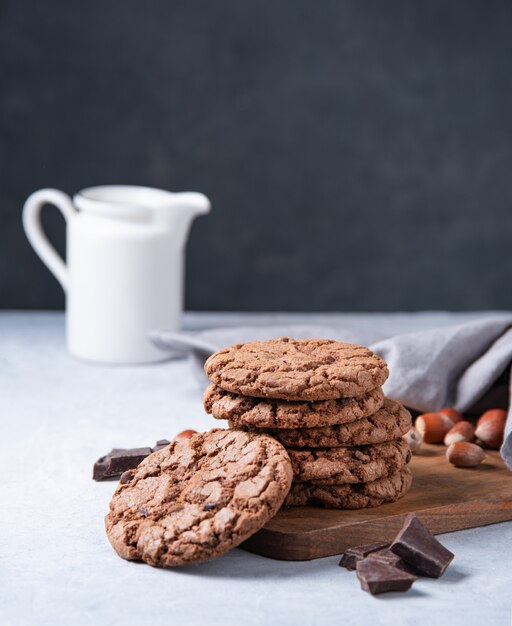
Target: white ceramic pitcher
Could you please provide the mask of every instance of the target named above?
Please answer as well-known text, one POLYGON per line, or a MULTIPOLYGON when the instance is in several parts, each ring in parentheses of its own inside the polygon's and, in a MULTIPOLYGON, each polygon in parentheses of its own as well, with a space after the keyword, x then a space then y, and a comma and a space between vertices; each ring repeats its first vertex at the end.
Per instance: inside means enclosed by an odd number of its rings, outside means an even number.
POLYGON ((27 199, 23 211, 23 223, 26 234, 35 251, 61 284, 66 294, 66 331, 68 348, 73 355, 90 360, 113 363, 141 363, 162 360, 168 357, 148 342, 147 333, 152 329, 165 327, 178 330, 183 303, 184 251, 192 219, 210 211, 210 203, 207 197, 195 192, 175 193, 153 188, 114 185, 86 188, 72 198, 59 190, 45 189, 36 192, 27 199), (60 257, 48 240, 41 226, 40 213, 44 204, 53 204, 61 211, 67 223, 67 263, 60 257))

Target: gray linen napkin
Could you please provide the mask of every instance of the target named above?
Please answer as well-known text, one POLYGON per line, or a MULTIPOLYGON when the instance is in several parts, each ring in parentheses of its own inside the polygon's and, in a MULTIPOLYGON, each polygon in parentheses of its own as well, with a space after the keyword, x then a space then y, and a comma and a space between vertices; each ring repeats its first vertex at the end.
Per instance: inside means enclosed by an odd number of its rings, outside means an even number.
MULTIPOLYGON (((383 388, 388 396, 402 401, 407 407, 421 412, 434 411, 446 406, 453 406, 464 412, 477 405, 509 368, 512 361, 512 315, 500 315, 492 318, 429 330, 385 337, 379 330, 362 332, 324 325, 288 325, 220 328, 188 333, 176 333, 160 330, 150 332, 150 338, 154 344, 174 357, 191 356, 195 372, 204 387, 207 382, 202 366, 207 357, 218 349, 237 343, 288 336, 296 338, 326 337, 338 340, 367 345, 389 363, 390 376, 383 388)), ((508 466, 512 470, 512 410, 509 402, 509 416, 507 422, 505 440, 500 452, 508 466)))

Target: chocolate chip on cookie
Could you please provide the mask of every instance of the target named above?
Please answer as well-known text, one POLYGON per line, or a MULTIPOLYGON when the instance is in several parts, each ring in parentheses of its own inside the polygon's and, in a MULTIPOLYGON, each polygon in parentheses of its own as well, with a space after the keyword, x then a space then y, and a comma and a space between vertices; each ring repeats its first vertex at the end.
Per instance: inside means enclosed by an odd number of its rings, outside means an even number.
POLYGON ((249 396, 300 401, 313 401, 357 397, 383 385, 389 374, 385 362, 366 347, 324 339, 313 339, 297 340, 284 337, 276 340, 250 342, 233 346, 216 352, 205 362, 205 372, 210 380, 226 391, 249 396))
POLYGON ((372 415, 348 423, 322 427, 295 429, 270 429, 271 434, 288 448, 324 448, 344 446, 351 446, 375 444, 398 439, 410 429, 412 424, 411 415, 400 402, 386 398, 382 408, 372 415))
POLYGON ((298 428, 324 426, 349 422, 374 413, 383 405, 384 395, 381 389, 377 388, 365 394, 352 398, 344 398, 310 402, 290 401, 258 398, 236 394, 224 390, 213 382, 207 389, 204 395, 204 406, 207 413, 211 413, 217 419, 229 420, 233 426, 260 428, 298 428))
POLYGON ((154 566, 167 567, 202 561, 220 555, 239 544, 258 530, 277 512, 289 490, 292 478, 291 464, 285 449, 268 435, 232 430, 216 430, 174 442, 149 456, 118 485, 110 504, 110 510, 105 520, 107 535, 116 552, 125 559, 142 560, 154 566))
POLYGON ((378 506, 385 503, 393 502, 404 496, 409 489, 412 479, 410 468, 406 467, 393 474, 367 483, 330 485, 315 485, 311 483, 305 483, 297 482, 293 483, 284 505, 289 506, 320 505, 327 508, 346 509, 358 509, 378 506))

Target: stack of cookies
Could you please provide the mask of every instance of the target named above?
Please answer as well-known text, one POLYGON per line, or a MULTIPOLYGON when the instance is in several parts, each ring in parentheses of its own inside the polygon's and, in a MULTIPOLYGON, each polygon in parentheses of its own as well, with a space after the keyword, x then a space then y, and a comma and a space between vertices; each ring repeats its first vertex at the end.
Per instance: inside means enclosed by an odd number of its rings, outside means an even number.
POLYGON ((405 495, 411 485, 411 474, 407 465, 410 459, 410 450, 402 437, 411 427, 411 416, 401 403, 384 397, 381 387, 389 375, 386 363, 366 347, 323 339, 295 340, 286 337, 276 340, 239 344, 219 351, 206 360, 205 371, 211 382, 204 395, 205 410, 218 419, 228 420, 230 427, 268 433, 284 445, 291 459, 294 477, 285 505, 290 506, 316 504, 332 508, 358 509, 394 501, 405 495))

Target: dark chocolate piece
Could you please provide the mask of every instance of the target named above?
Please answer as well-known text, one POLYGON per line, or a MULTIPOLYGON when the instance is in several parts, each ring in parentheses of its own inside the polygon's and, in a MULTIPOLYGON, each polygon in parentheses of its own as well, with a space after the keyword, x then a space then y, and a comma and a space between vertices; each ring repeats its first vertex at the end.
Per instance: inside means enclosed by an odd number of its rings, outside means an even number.
POLYGON ((454 557, 453 553, 448 550, 433 536, 425 525, 414 514, 410 514, 406 519, 403 527, 390 547, 391 551, 399 556, 418 573, 430 577, 439 578, 444 572, 454 557))
POLYGON ((143 448, 125 449, 114 449, 106 455, 102 457, 94 464, 93 475, 93 480, 104 480, 119 478, 125 471, 136 468, 142 460, 152 453, 152 449, 148 447, 143 448))
POLYGON ((137 467, 139 463, 152 453, 152 449, 149 447, 145 447, 141 448, 135 448, 113 453, 109 457, 108 473, 120 475, 127 470, 137 467))
POLYGON ((93 480, 102 480, 110 478, 106 474, 109 460, 110 456, 116 453, 123 452, 126 450, 114 448, 108 453, 96 461, 93 468, 93 480))
POLYGON ((415 573, 413 569, 409 565, 405 563, 401 557, 394 553, 387 546, 386 548, 372 552, 367 558, 378 560, 392 566, 407 572, 411 573, 415 573))
POLYGON ((389 542, 375 542, 377 543, 367 544, 361 546, 349 548, 344 552, 338 566, 351 570, 355 570, 357 562, 365 558, 370 554, 376 551, 389 547, 389 542))
POLYGON ((416 579, 414 575, 392 566, 380 560, 369 557, 358 562, 356 568, 356 572, 362 589, 374 595, 394 591, 407 591, 416 579))
POLYGON ((102 457, 94 463, 93 470, 93 479, 98 481, 105 478, 106 462, 106 457, 102 457))
POLYGON ((120 484, 128 484, 132 479, 134 475, 133 470, 124 471, 119 480, 120 484))
POLYGON ((155 452, 165 447, 171 443, 171 442, 166 439, 160 439, 162 440, 158 440, 152 450, 155 452))

